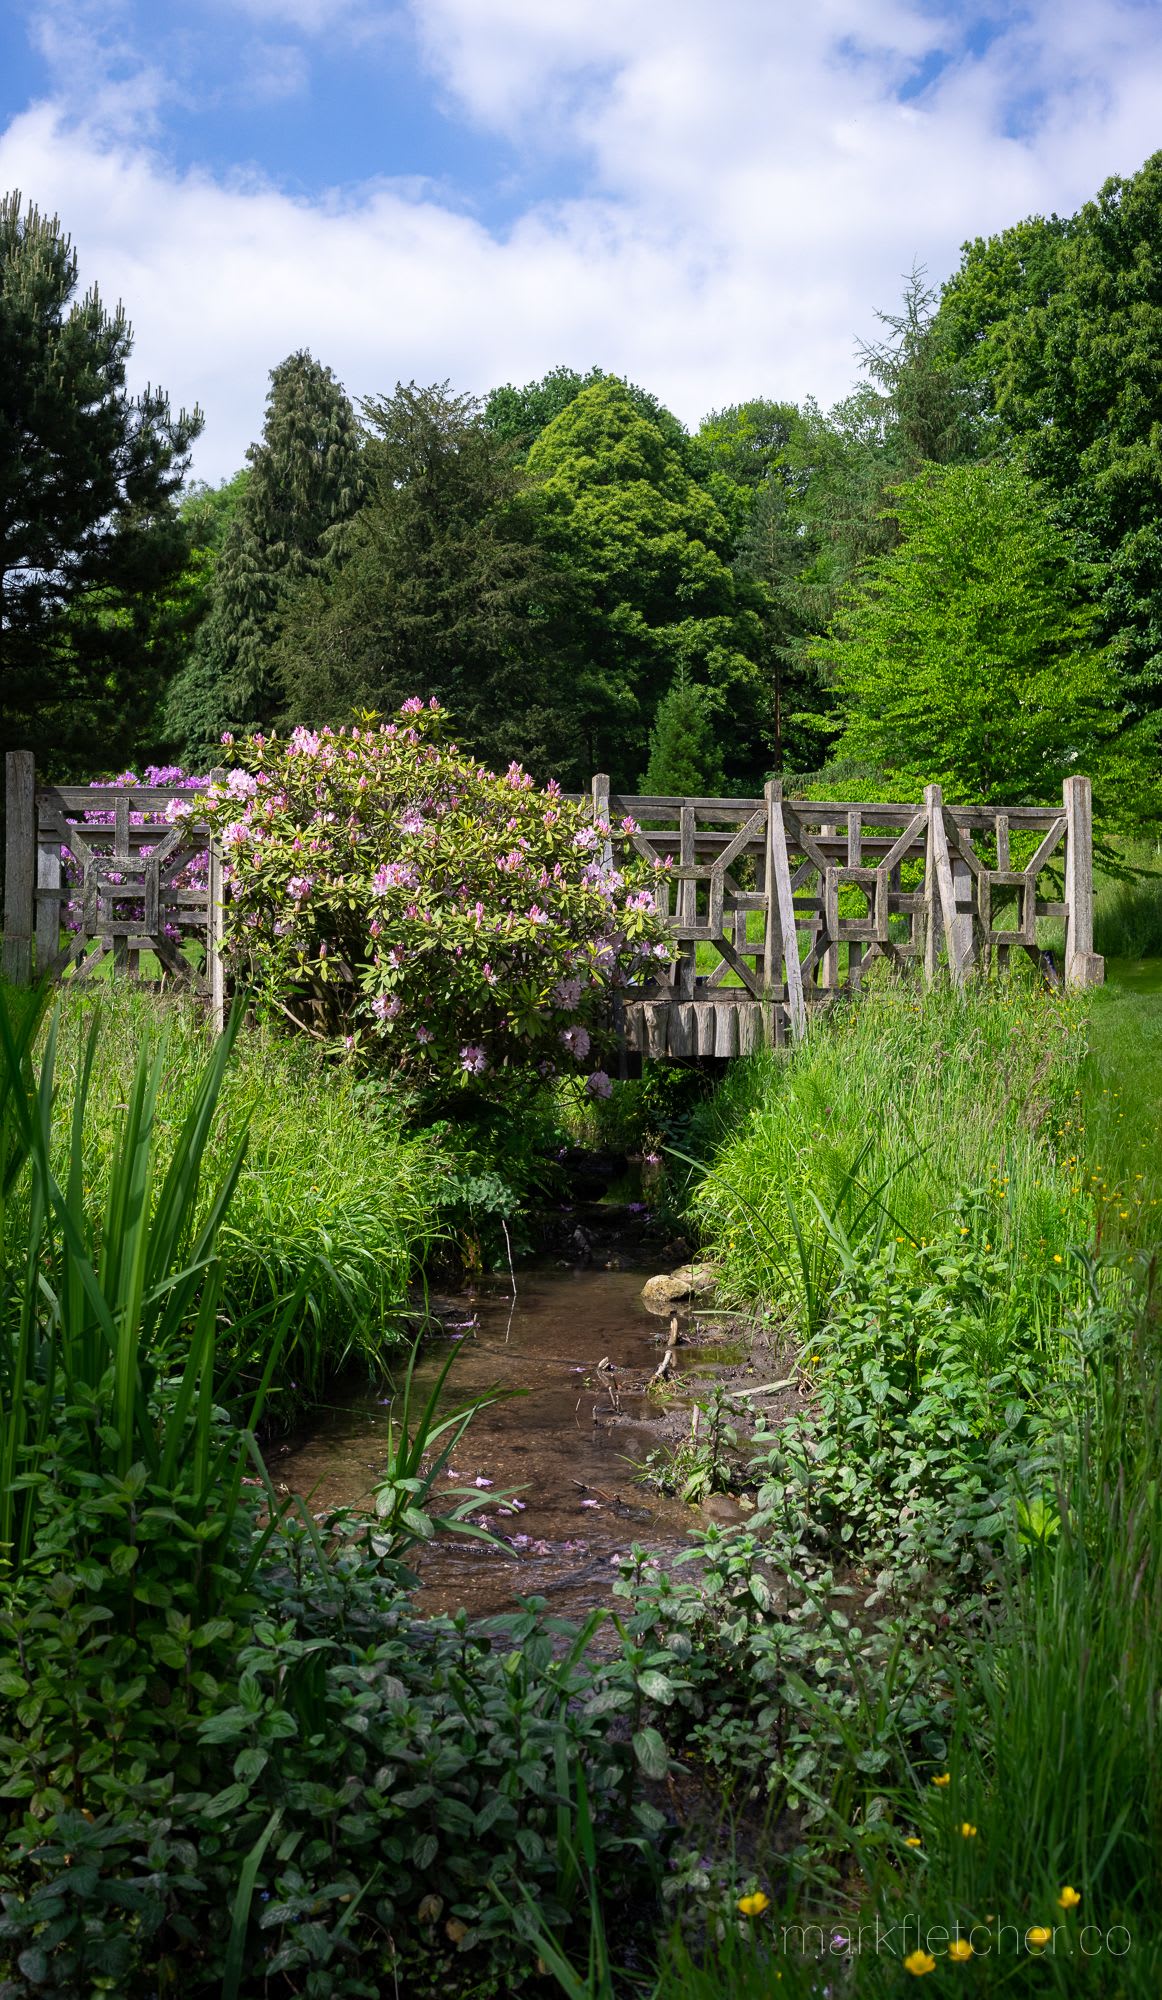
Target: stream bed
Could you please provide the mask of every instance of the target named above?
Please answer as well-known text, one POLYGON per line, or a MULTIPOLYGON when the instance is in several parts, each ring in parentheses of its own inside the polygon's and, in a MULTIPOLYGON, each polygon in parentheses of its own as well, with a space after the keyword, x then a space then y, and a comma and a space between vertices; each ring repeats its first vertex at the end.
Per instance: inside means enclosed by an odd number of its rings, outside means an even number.
MULTIPOLYGON (((447 1333, 427 1342, 416 1371, 416 1387, 427 1390, 445 1359, 449 1337, 459 1345, 445 1391, 449 1406, 496 1388, 512 1392, 477 1415, 455 1453, 448 1486, 480 1486, 480 1518, 510 1543, 507 1554, 467 1539, 445 1537, 413 1559, 421 1574, 419 1609, 452 1613, 463 1605, 474 1617, 512 1609, 517 1595, 544 1594, 554 1610, 573 1617, 610 1601, 618 1561, 637 1541, 664 1559, 685 1547, 690 1530, 706 1524, 700 1511, 635 1482, 635 1467, 685 1419, 701 1363, 695 1351, 681 1350, 685 1384, 677 1398, 645 1393, 665 1343, 669 1320, 647 1310, 640 1297, 645 1271, 548 1267, 521 1270, 515 1285, 431 1302, 447 1333), (520 1506, 502 1514, 490 1495, 515 1486, 520 1506)), ((371 1509, 372 1488, 382 1469, 390 1387, 366 1388, 321 1413, 312 1435, 285 1454, 272 1470, 318 1514, 341 1505, 371 1509)))

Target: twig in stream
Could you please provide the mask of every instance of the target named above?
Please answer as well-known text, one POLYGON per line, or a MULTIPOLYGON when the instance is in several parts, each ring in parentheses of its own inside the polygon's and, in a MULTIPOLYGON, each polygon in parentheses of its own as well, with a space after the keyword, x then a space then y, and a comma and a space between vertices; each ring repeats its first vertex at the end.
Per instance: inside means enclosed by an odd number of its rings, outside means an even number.
POLYGON ((505 1343, 507 1345, 511 1331, 512 1320, 517 1301, 517 1291, 510 1239, 506 1221, 502 1215, 501 1219, 502 1229, 505 1237, 512 1292, 512 1303, 506 1328, 505 1343))
POLYGON ((671 1312, 668 1342, 659 1364, 647 1386, 647 1391, 665 1382, 676 1367, 676 1352, 679 1336, 678 1316, 676 1312, 671 1312))

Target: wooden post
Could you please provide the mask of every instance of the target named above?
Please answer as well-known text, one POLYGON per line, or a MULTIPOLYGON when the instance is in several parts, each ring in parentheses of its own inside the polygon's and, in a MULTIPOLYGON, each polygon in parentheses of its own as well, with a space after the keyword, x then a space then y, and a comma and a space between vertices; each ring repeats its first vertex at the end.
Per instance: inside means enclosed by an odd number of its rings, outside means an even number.
MULTIPOLYGON (((610 816, 610 779, 608 774, 596 774, 592 779, 592 814, 594 821, 605 819, 608 823, 610 816)), ((612 841, 607 838, 603 847, 600 851, 600 860, 603 867, 612 866, 612 841)))
POLYGON ((924 899, 925 936, 924 941, 924 979, 926 986, 931 987, 935 981, 939 948, 940 899, 936 860, 935 815, 942 810, 942 791, 940 786, 927 786, 924 793, 924 804, 927 815, 924 899))
POLYGON ((954 984, 959 987, 964 985, 964 963, 960 951, 961 939, 958 929, 955 885, 944 819, 941 787, 927 787, 925 797, 930 813, 930 834, 935 865, 935 873, 950 973, 954 984))
MULTIPOLYGON (((696 987, 696 943, 690 939, 679 943, 677 955, 677 996, 683 1002, 694 1000, 696 987)), ((683 805, 679 811, 679 864, 683 868, 696 866, 696 816, 693 808, 683 805)), ((697 927, 697 883, 683 878, 677 886, 677 923, 683 927, 697 927)))
POLYGON ((224 902, 225 888, 220 851, 217 841, 211 839, 209 854, 207 928, 207 969, 210 992, 210 1015, 214 1032, 222 1034, 226 1023, 226 993, 225 966, 222 947, 224 935, 224 902))
POLYGON ((38 838, 35 919, 35 968, 37 978, 43 977, 60 950, 60 935, 64 917, 63 905, 59 895, 63 877, 60 839, 54 834, 48 842, 38 838))
MULTIPOLYGON (((839 865, 836 861, 826 872, 819 885, 820 899, 823 905, 824 947, 820 960, 819 983, 825 990, 837 990, 839 983, 838 918, 838 898, 837 875, 832 871, 839 865)), ((833 824, 823 824, 820 829, 821 843, 838 835, 838 827, 833 824)))
POLYGON ((1066 927, 1065 950, 1065 982, 1067 986, 1084 988, 1100 985, 1104 980, 1104 959, 1093 951, 1093 876, 1091 783, 1086 776, 1074 776, 1064 780, 1063 795, 1066 823, 1065 880, 1066 927))
POLYGON ((772 977, 773 922, 776 907, 786 995, 792 1039, 799 1042, 806 1034, 807 1022, 782 801, 781 780, 771 780, 766 784, 767 822, 768 942, 763 964, 769 989, 772 977))
MULTIPOLYGON (((972 873, 967 862, 958 854, 951 854, 954 905, 956 912, 954 920, 956 958, 963 972, 970 969, 974 961, 975 950, 974 919, 972 905, 974 890, 972 873), (970 907, 964 908, 966 901, 970 907)), ((966 841, 971 837, 965 831, 960 837, 966 841)))
POLYGON ((4 927, 2 968, 4 978, 13 985, 28 986, 32 977, 32 943, 36 866, 35 759, 31 751, 15 751, 6 753, 6 817, 4 927))

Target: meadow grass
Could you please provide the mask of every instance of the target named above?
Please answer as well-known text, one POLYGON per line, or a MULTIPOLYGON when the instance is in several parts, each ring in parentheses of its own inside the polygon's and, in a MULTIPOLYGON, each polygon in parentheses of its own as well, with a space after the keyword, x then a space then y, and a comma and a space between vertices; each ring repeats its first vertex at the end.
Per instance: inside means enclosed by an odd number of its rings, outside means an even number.
MULTIPOLYGON (((205 1149, 205 1175, 212 1180, 247 1131, 246 1153, 230 1209, 219 1234, 225 1312, 238 1323, 301 1289, 302 1303, 269 1398, 272 1416, 285 1415, 311 1400, 348 1361, 374 1368, 403 1334, 409 1288, 439 1232, 437 1210, 445 1172, 438 1146, 424 1135, 405 1136, 386 1099, 363 1094, 353 1073, 323 1060, 312 1048, 264 1027, 242 1029, 222 1082, 218 1113, 205 1149)), ((111 984, 98 994, 62 992, 57 1070, 62 1084, 58 1139, 65 1142, 64 1112, 94 1013, 101 1015, 100 1058, 90 1082, 84 1136, 86 1197, 98 1214, 105 1198, 108 1171, 140 1049, 164 1038, 166 1057, 154 1121, 160 1144, 176 1139, 214 1040, 203 1018, 190 1003, 111 984)))
POLYGON ((1085 1015, 1076 997, 1052 994, 1016 975, 962 995, 887 981, 813 1029, 806 1043, 794 1052, 765 1051, 734 1065, 718 1095, 694 1121, 691 1152, 710 1162, 702 1176, 689 1164, 691 1206, 708 1248, 723 1267, 723 1292, 734 1301, 769 1305, 790 1322, 817 1319, 842 1264, 843 1246, 887 1236, 919 1249, 951 1224, 958 1206, 967 1203, 986 1243, 1011 1261, 1013 1309, 1031 1327, 1060 1316, 1063 1286, 1080 1296, 1068 1253, 1091 1236, 1090 1200, 1076 1174, 1059 1159, 1059 1136, 1070 1116, 1085 1051, 1085 1015))

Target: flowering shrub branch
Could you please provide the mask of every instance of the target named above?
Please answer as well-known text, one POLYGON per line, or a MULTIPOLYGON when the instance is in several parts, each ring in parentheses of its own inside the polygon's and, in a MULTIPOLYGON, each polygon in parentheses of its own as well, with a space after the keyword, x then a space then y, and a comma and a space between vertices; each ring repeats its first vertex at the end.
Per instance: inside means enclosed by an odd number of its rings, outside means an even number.
POLYGON ((493 1090, 536 1066, 540 1073, 585 1075, 592 1094, 607 1095, 610 1079, 597 1062, 610 1035, 611 994, 649 960, 671 956, 654 895, 655 869, 632 847, 633 822, 594 821, 552 783, 542 791, 518 764, 498 777, 442 739, 445 716, 438 704, 411 700, 390 724, 371 717, 347 731, 296 729, 287 741, 257 737, 233 750, 239 765, 198 803, 222 846, 229 890, 225 946, 240 981, 337 1047, 385 1057, 420 1083, 460 1083, 493 1090))

